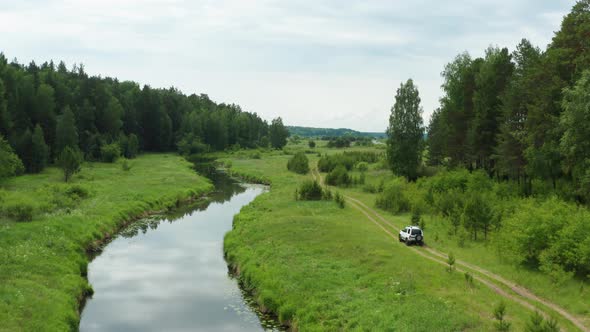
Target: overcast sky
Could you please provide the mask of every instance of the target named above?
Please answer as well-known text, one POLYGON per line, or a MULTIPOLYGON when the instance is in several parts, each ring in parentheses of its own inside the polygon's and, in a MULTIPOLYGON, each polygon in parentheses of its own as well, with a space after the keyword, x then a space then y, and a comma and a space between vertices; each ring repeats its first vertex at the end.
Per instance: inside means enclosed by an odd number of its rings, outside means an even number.
POLYGON ((413 77, 420 90, 426 123, 439 102, 442 67, 463 50, 480 57, 489 44, 513 48, 523 36, 543 48, 549 43, 562 18, 573 6, 575 0, 414 0, 410 1, 382 0, 308 0, 288 1, 266 0, 22 0, 16 1, 0 0, 0 50, 10 59, 16 57, 21 63, 65 60, 69 67, 74 63, 83 63, 88 73, 135 81, 155 87, 175 86, 186 93, 206 93, 216 102, 236 103, 268 120, 281 115, 286 124, 333 128, 344 127, 367 131, 385 131, 396 89, 402 81, 413 77))

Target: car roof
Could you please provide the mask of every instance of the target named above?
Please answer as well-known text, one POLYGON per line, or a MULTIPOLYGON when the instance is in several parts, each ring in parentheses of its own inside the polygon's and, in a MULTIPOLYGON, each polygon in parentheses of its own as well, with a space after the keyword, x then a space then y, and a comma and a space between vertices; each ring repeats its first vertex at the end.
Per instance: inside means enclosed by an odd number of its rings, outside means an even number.
POLYGON ((420 229, 420 227, 416 226, 408 226, 405 228, 416 229, 420 229))

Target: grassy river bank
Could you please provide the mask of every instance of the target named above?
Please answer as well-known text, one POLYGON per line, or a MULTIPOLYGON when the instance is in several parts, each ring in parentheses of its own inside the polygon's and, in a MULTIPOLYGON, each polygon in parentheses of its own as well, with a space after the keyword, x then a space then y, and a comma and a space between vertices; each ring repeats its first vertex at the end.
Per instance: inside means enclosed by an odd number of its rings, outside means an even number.
POLYGON ((5 181, 0 188, 0 205, 5 209, 9 206, 28 206, 31 210, 32 222, 17 222, 3 214, 0 218, 0 331, 73 331, 78 329, 80 306, 84 298, 93 291, 85 278, 89 257, 88 252, 98 247, 125 224, 147 213, 172 208, 180 202, 202 195, 212 189, 211 182, 196 174, 191 164, 179 156, 171 154, 147 154, 130 161, 132 169, 124 172, 119 164, 87 163, 69 184, 63 183, 61 172, 55 168, 50 168, 37 175, 25 175, 5 181))
MULTIPOLYGON (((299 331, 339 330, 422 331, 470 331, 495 330, 494 309, 500 302, 506 302, 507 318, 514 330, 522 330, 532 315, 531 310, 498 294, 483 284, 467 282, 463 273, 450 273, 442 266, 417 255, 387 236, 360 211, 348 205, 342 210, 332 201, 295 201, 294 194, 298 184, 311 178, 311 174, 301 175, 286 171, 286 162, 291 157, 280 152, 270 152, 254 157, 243 154, 221 156, 220 160, 231 167, 234 172, 256 178, 266 179, 272 183, 271 191, 260 196, 234 218, 234 229, 225 237, 225 250, 228 261, 239 273, 243 284, 252 291, 261 307, 275 313, 282 322, 299 331)), ((311 166, 319 159, 315 154, 308 154, 311 166)))

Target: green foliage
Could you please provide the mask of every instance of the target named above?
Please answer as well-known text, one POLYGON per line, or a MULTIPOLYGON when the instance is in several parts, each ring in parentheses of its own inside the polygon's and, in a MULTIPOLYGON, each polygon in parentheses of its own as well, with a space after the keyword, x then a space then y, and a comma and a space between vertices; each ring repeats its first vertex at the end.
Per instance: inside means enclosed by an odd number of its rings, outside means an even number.
POLYGON ((127 159, 123 159, 121 163, 121 167, 123 171, 128 172, 132 169, 132 166, 127 159))
POLYGON ((29 222, 33 220, 34 207, 33 203, 27 199, 22 199, 20 200, 5 202, 2 204, 1 209, 2 215, 6 216, 6 217, 18 222, 29 222))
POLYGON ((577 186, 578 194, 583 197, 588 201, 590 198, 590 70, 586 70, 572 89, 568 88, 564 91, 564 98, 562 104, 564 110, 560 118, 560 126, 563 133, 560 143, 560 151, 565 158, 564 165, 567 172, 571 174, 577 186))
POLYGON ((560 201, 554 198, 540 202, 530 199, 522 201, 514 212, 504 219, 501 233, 503 250, 519 263, 526 264, 537 268, 541 268, 551 274, 556 282, 561 282, 568 278, 566 272, 570 271, 581 277, 590 274, 590 230, 587 226, 587 221, 590 217, 590 212, 574 205, 560 201))
POLYGON ((64 181, 67 182, 71 179, 72 175, 80 171, 83 160, 82 155, 79 150, 70 148, 68 145, 60 154, 57 161, 57 165, 62 169, 64 176, 64 181))
POLYGON ((393 213, 400 213, 407 212, 411 210, 411 203, 407 193, 408 183, 402 178, 398 178, 393 181, 387 184, 384 189, 382 193, 377 197, 376 202, 376 206, 382 209, 387 210, 393 213))
POLYGON ((78 133, 74 114, 70 108, 71 107, 66 106, 61 116, 58 118, 56 132, 56 151, 59 155, 67 146, 71 149, 78 149, 78 133))
POLYGON ((345 187, 350 185, 352 182, 352 180, 346 169, 343 165, 339 165, 331 171, 326 175, 325 180, 327 184, 337 186, 341 186, 345 187))
POLYGON ((313 140, 309 140, 308 143, 309 148, 313 148, 312 149, 316 147, 316 142, 313 140))
POLYGON ((344 208, 345 206, 345 200, 343 196, 338 192, 336 192, 336 194, 334 196, 334 200, 338 205, 340 208, 344 208))
POLYGON ((269 136, 271 147, 275 149, 281 149, 285 146, 287 142, 287 138, 289 135, 287 128, 283 124, 282 120, 279 116, 278 118, 272 120, 271 124, 269 128, 269 136))
POLYGON ((205 144, 201 142, 199 138, 192 134, 188 134, 183 137, 177 144, 179 153, 185 156, 197 155, 205 153, 209 151, 209 147, 205 144))
POLYGON ((17 155, 13 151, 11 147, 5 139, 0 135, 0 181, 6 178, 16 175, 20 174, 24 171, 24 167, 21 161, 17 155))
POLYGON ((423 146, 423 135, 422 108, 420 105, 420 99, 417 87, 415 87, 413 82, 410 78, 406 83, 402 83, 395 96, 395 103, 392 108, 387 131, 388 138, 387 143, 387 155, 390 168, 397 174, 412 180, 417 179, 417 172, 421 162, 423 146))
POLYGON ((320 158, 318 162, 318 169, 322 172, 330 172, 339 165, 343 165, 348 171, 353 170, 354 166, 362 162, 369 163, 373 163, 377 162, 380 158, 380 154, 373 152, 366 152, 353 151, 349 152, 345 152, 340 154, 326 155, 320 158))
POLYGON ((293 172, 301 174, 307 174, 309 171, 309 161, 306 155, 302 152, 297 152, 293 157, 288 160, 287 165, 287 169, 293 172))
POLYGON ((494 309, 494 316, 497 321, 496 323, 496 327, 497 331, 509 331, 511 326, 511 324, 505 320, 506 308, 506 306, 504 302, 500 302, 494 309))
POLYGON ((559 332, 560 329, 556 320, 552 316, 549 320, 545 320, 543 316, 536 310, 535 313, 531 316, 530 320, 525 327, 525 332, 559 332))
POLYGON ((31 163, 29 166, 29 171, 32 173, 38 173, 42 171, 46 166, 48 161, 49 155, 49 148, 45 141, 43 131, 40 125, 37 125, 32 135, 31 142, 31 157, 32 155, 31 163))
POLYGON ((449 272, 453 272, 455 268, 455 257, 453 253, 451 252, 450 252, 447 257, 448 270, 449 272))
POLYGON ((298 200, 322 200, 324 196, 323 190, 317 181, 304 181, 299 187, 296 191, 296 193, 298 200))
POLYGON ((110 143, 112 144, 103 145, 101 148, 101 159, 103 162, 112 163, 116 162, 117 160, 121 155, 121 149, 118 143, 110 143))

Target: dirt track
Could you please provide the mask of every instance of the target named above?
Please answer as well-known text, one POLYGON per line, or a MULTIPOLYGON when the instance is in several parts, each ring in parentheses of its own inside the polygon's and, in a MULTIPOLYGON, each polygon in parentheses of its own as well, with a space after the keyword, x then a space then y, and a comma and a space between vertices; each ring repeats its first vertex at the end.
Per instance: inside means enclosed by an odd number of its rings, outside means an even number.
MULTIPOLYGON (((550 316, 538 307, 539 305, 544 306, 557 313, 580 329, 581 331, 590 332, 590 329, 583 324, 582 321, 556 304, 545 299, 540 298, 529 290, 500 276, 475 265, 457 259, 454 263, 458 266, 456 270, 463 273, 469 271, 477 281, 487 286, 498 294, 522 305, 531 310, 540 312, 546 317, 550 316), (508 287, 513 293, 513 295, 502 288, 508 287)), ((376 211, 357 199, 344 195, 345 198, 350 205, 361 212, 372 222, 381 229, 389 236, 397 241, 398 236, 387 229, 383 224, 387 225, 397 233, 400 230, 376 211), (378 218, 381 222, 377 221, 374 217, 378 218)), ((417 247, 407 247, 411 250, 423 257, 443 265, 447 265, 447 255, 433 248, 425 246, 421 248, 417 247)), ((322 185, 324 185, 322 177, 317 168, 312 168, 312 177, 322 185)))

